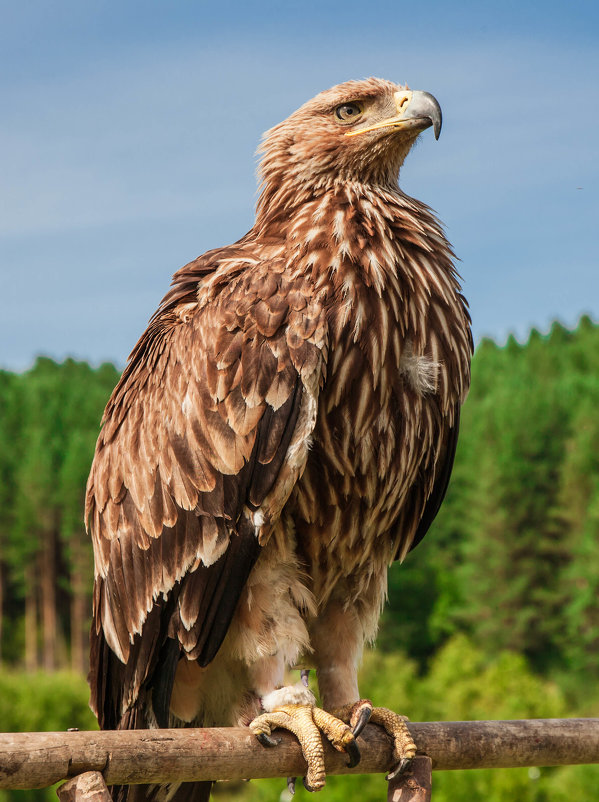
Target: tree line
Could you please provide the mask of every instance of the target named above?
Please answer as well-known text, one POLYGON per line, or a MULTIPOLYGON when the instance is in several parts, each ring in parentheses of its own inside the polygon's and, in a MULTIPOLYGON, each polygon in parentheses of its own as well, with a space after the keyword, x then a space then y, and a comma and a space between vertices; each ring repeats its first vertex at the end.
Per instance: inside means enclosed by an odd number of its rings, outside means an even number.
POLYGON ((39 358, 32 369, 22 374, 0 371, 0 571, 0 656, 4 662, 22 664, 29 672, 41 667, 49 671, 69 665, 78 672, 86 670, 93 567, 92 549, 83 524, 84 491, 103 408, 120 374, 113 365, 105 364, 94 370, 88 364, 68 359, 60 365, 49 358, 39 358))
MULTIPOLYGON (((506 649, 524 655, 538 673, 599 676, 599 435, 599 327, 585 316, 573 332, 556 323, 545 337, 534 329, 525 345, 512 338, 502 347, 487 339, 480 343, 474 356, 472 390, 463 410, 460 440, 451 484, 444 506, 424 542, 390 573, 390 602, 381 626, 380 646, 388 652, 403 650, 417 660, 422 669, 451 637, 463 632, 489 656, 506 649)), ((91 546, 83 524, 84 489, 103 408, 120 374, 112 364, 95 367, 69 359, 62 363, 40 357, 29 371, 19 374, 0 370, 0 658, 6 664, 49 670, 69 666, 81 673, 86 669, 92 578, 91 546)))

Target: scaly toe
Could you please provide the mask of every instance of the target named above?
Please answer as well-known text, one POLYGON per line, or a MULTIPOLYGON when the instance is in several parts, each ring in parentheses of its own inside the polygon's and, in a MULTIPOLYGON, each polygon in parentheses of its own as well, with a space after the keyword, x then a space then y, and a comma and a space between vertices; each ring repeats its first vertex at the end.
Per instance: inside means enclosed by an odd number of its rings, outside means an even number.
POLYGON ((318 708, 314 708, 313 713, 314 721, 318 727, 326 736, 336 750, 346 752, 349 756, 348 767, 353 768, 360 762, 361 756, 355 737, 350 727, 335 714, 332 714, 318 708))
POLYGON ((315 792, 321 789, 322 785, 319 785, 315 787, 311 786, 307 778, 307 776, 306 776, 304 777, 303 778, 303 784, 306 790, 311 793, 315 792))
POLYGON ((319 710, 311 705, 303 704, 283 704, 255 718, 249 725, 252 732, 266 745, 272 745, 271 731, 277 727, 286 729, 297 736, 308 767, 305 781, 311 790, 317 790, 325 785, 324 753, 318 723, 315 719, 315 711, 319 710), (263 740, 266 735, 268 740, 263 740))
MULTIPOLYGON (((263 708, 266 712, 256 717, 249 725, 251 730, 263 745, 270 747, 277 745, 278 741, 271 737, 272 730, 278 727, 286 729, 295 734, 298 739, 308 767, 303 785, 310 791, 317 791, 325 785, 325 778, 324 754, 321 733, 325 735, 335 749, 340 752, 346 752, 349 758, 348 767, 353 769, 360 761, 361 757, 354 732, 347 723, 334 715, 316 706, 313 694, 300 683, 294 686, 288 686, 271 692, 262 698, 263 708)), ((367 699, 347 706, 343 710, 354 729, 360 732, 370 716, 372 705, 367 699)), ((290 794, 295 791, 295 778, 288 778, 288 787, 290 794)))
POLYGON ((393 740, 393 766, 386 779, 394 779, 408 770, 416 753, 416 747, 406 723, 408 720, 405 716, 401 716, 388 709, 375 707, 372 713, 371 722, 383 727, 393 740))

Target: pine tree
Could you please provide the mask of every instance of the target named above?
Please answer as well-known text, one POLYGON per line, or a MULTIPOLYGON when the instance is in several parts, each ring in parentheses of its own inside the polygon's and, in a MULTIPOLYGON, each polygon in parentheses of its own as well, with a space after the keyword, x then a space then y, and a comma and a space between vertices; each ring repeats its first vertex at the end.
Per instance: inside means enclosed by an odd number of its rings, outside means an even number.
POLYGON ((14 503, 18 457, 21 452, 22 409, 20 392, 21 388, 20 377, 5 371, 0 371, 0 546, 0 661, 5 651, 6 629, 4 625, 5 608, 12 586, 12 573, 8 554, 10 532, 14 524, 14 503))

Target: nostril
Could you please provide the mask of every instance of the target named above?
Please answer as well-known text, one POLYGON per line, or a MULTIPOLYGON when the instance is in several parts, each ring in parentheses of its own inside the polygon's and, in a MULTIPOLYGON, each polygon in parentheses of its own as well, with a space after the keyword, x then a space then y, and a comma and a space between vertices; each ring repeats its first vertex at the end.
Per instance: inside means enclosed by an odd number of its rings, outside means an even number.
POLYGON ((401 100, 399 105, 400 109, 403 109, 408 102, 409 100, 409 98, 406 94, 401 100))

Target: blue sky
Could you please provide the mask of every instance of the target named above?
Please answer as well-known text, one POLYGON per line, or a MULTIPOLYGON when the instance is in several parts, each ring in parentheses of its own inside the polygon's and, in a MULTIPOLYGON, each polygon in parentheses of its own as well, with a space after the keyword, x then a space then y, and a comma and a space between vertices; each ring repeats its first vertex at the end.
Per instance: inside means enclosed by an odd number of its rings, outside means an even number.
POLYGON ((0 366, 20 370, 29 366, 37 354, 123 363, 178 267, 205 250, 237 240, 252 224, 256 193, 254 153, 262 133, 317 92, 343 80, 378 75, 432 92, 443 106, 444 126, 439 143, 426 131, 402 171, 401 188, 437 209, 457 252, 477 338, 487 334, 502 341, 512 331, 523 338, 533 324, 544 330, 555 317, 572 326, 583 311, 599 319, 599 79, 599 2, 382 2, 232 2, 77 0, 0 2, 0 366))

